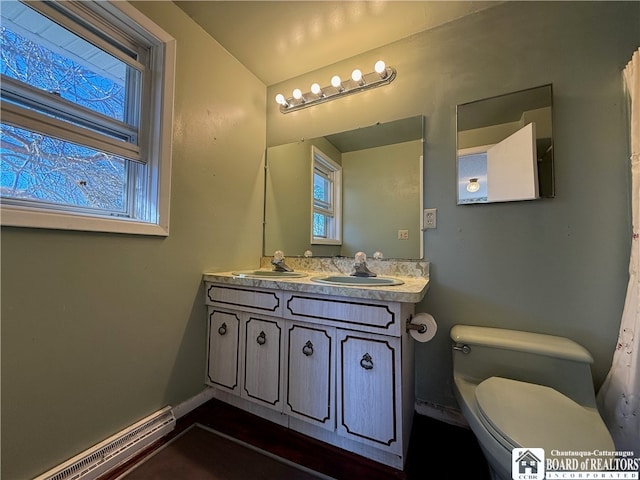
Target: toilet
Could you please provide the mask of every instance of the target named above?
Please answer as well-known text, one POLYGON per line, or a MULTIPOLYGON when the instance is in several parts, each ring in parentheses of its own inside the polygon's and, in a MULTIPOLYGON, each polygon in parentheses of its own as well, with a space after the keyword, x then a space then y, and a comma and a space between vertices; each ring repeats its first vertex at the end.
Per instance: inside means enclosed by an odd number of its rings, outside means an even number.
POLYGON ((449 331, 453 343, 453 368, 454 392, 463 414, 475 436, 487 461, 494 480, 512 480, 512 449, 517 448, 543 448, 548 457, 553 450, 565 451, 615 451, 614 442, 597 409, 591 371, 592 357, 586 349, 568 338, 528 332, 478 326, 456 325, 449 331))

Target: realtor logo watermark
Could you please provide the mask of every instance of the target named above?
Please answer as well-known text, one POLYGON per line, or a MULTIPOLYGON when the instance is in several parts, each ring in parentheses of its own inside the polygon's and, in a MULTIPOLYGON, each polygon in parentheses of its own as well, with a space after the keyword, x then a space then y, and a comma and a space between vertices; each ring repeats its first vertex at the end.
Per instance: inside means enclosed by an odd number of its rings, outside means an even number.
POLYGON ((512 452, 512 480, 640 480, 640 459, 631 451, 566 451, 552 450, 547 453, 541 448, 514 448, 512 452))
POLYGON ((512 478, 515 480, 545 480, 545 451, 541 448, 516 448, 512 450, 512 478))

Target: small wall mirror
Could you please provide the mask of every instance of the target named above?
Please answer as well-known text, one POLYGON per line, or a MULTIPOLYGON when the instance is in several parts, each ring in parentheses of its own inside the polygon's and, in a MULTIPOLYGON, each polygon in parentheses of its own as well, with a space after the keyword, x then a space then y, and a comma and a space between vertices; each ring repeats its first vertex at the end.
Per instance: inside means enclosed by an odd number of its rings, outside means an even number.
POLYGON ((517 201, 551 197, 555 196, 553 155, 552 102, 552 87, 551 84, 463 104, 457 106, 457 204, 464 204, 517 201))
POLYGON ((416 116, 287 144, 268 147, 266 156, 265 213, 263 255, 270 256, 276 250, 282 250, 286 256, 303 256, 308 249, 315 256, 352 256, 363 250, 369 257, 379 250, 386 259, 421 259, 423 255, 423 234, 421 228, 422 196, 422 168, 424 125, 424 116, 416 116), (340 189, 341 197, 335 204, 329 194, 331 188, 340 189), (328 219, 339 212, 342 217, 333 224, 328 219))

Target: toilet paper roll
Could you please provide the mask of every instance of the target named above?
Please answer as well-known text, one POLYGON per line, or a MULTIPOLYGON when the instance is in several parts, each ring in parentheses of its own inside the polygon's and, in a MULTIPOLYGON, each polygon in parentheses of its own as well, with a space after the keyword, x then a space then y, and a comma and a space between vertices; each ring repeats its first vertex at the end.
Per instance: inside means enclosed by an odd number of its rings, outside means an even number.
POLYGON ((422 325, 426 326, 426 330, 422 334, 419 330, 411 329, 410 332, 411 337, 418 342, 422 343, 430 341, 435 335, 437 331, 437 325, 435 320, 433 316, 429 314, 425 313, 417 313, 412 319, 410 323, 416 325, 422 325))

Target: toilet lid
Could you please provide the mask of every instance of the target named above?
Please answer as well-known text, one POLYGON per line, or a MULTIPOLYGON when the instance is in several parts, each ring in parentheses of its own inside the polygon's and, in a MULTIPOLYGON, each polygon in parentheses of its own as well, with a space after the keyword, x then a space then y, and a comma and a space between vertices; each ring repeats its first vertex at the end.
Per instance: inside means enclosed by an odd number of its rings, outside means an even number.
POLYGON ((575 451, 614 450, 614 444, 605 425, 596 409, 585 408, 559 392, 549 387, 498 377, 492 377, 480 383, 476 389, 475 395, 481 419, 489 431, 507 448, 543 448, 547 451, 554 449, 575 451))

